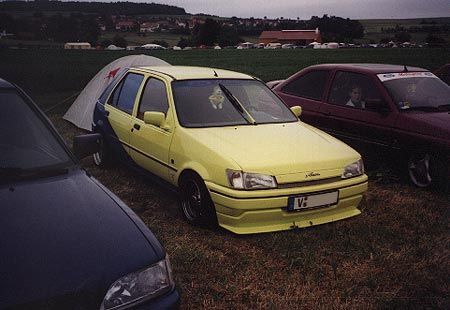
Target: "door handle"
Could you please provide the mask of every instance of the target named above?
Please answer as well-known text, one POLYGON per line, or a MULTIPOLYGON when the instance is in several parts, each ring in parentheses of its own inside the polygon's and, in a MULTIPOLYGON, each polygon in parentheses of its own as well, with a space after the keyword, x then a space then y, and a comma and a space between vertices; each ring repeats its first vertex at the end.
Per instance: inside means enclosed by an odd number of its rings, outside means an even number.
POLYGON ((140 130, 140 125, 138 124, 134 124, 133 127, 134 129, 139 130, 140 130))
POLYGON ((110 112, 107 110, 105 110, 105 115, 106 117, 109 116, 110 112))

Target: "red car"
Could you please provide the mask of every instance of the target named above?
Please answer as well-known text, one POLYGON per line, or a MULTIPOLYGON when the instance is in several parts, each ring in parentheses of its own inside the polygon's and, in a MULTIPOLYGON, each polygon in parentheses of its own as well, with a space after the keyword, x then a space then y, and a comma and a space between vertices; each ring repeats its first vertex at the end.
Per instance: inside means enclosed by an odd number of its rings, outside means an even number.
POLYGON ((405 164, 410 180, 419 187, 427 187, 434 184, 447 186, 449 178, 450 144, 450 87, 429 71, 421 68, 405 66, 376 64, 324 64, 307 67, 286 80, 267 83, 289 106, 302 106, 302 120, 315 126, 345 141, 362 152, 371 155, 380 155, 382 160, 393 154, 397 163, 405 164))

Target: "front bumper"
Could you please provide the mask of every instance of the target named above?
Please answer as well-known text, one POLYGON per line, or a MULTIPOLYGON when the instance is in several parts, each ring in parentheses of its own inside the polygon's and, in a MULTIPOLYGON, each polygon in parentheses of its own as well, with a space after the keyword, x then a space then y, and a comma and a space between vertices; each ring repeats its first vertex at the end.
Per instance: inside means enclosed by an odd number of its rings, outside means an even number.
POLYGON ((235 190, 209 182, 205 182, 215 206, 219 225, 235 233, 240 234, 258 233, 294 229, 327 223, 355 216, 361 213, 357 208, 368 186, 368 179, 366 175, 361 176, 332 183, 283 189, 248 191, 235 190), (333 190, 339 190, 339 198, 338 203, 329 207, 293 212, 286 211, 289 197, 294 195, 309 194, 333 190))

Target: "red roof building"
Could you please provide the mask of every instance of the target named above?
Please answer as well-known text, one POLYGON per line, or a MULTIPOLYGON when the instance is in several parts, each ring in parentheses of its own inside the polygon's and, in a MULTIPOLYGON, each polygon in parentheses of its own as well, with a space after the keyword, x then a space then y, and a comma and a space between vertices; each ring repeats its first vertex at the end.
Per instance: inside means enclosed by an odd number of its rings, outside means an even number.
POLYGON ((315 41, 315 42, 322 43, 322 39, 318 27, 314 30, 292 30, 270 31, 263 31, 259 38, 259 43, 267 44, 270 43, 293 44, 296 45, 307 45, 315 41))

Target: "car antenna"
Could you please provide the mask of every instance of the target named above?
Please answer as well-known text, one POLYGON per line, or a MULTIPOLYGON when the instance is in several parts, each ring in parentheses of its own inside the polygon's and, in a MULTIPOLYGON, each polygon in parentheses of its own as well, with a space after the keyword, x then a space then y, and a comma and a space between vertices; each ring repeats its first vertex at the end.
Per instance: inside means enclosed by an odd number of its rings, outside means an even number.
POLYGON ((407 66, 405 64, 404 67, 404 72, 408 72, 407 66))
POLYGON ((219 77, 218 76, 217 72, 213 69, 214 75, 215 77, 219 77))

